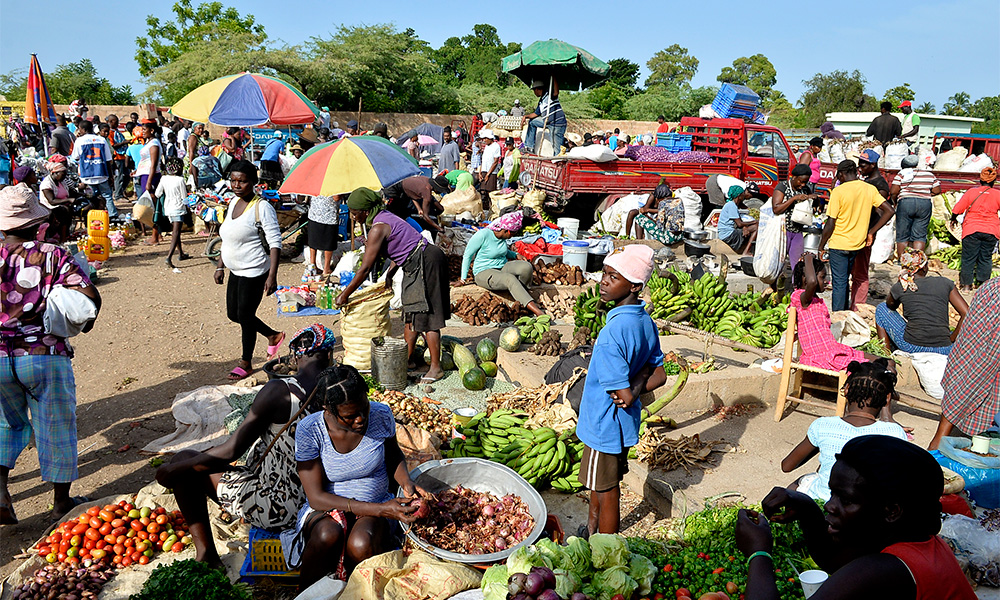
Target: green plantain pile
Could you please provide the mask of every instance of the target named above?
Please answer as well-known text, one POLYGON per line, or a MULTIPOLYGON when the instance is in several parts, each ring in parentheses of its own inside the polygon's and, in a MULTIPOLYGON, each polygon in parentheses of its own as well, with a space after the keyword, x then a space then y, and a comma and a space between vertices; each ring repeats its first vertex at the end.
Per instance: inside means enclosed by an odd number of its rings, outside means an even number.
POLYGON ((607 313, 614 307, 614 303, 603 303, 600 298, 599 286, 595 285, 577 297, 574 312, 574 335, 583 328, 587 328, 590 333, 591 339, 595 339, 606 323, 607 313))
POLYGON ((961 256, 961 251, 962 249, 960 245, 945 248, 933 254, 933 258, 937 258, 946 266, 950 269, 956 270, 960 270, 962 261, 961 256))
POLYGON ((681 283, 681 279, 677 273, 672 271, 667 273, 665 277, 654 271, 651 276, 648 285, 651 296, 651 318, 672 321, 681 317, 694 301, 694 295, 690 285, 690 278, 688 277, 685 283, 681 283))
POLYGON ((578 480, 580 460, 584 444, 575 438, 575 427, 560 434, 548 427, 531 430, 524 427, 528 415, 501 408, 488 415, 484 412, 478 414, 458 431, 467 438, 453 440, 451 449, 441 452, 446 458, 463 457, 478 457, 504 464, 515 471, 537 489, 543 489, 549 485, 554 489, 566 493, 574 493, 583 489, 578 480))
POLYGON ((727 290, 727 285, 724 279, 721 279, 710 273, 706 273, 699 279, 691 283, 691 288, 694 298, 694 304, 690 319, 691 325, 704 331, 713 331, 725 313, 735 305, 727 290))
POLYGON ((551 327, 551 315, 542 315, 535 318, 527 316, 519 318, 513 325, 518 329, 522 340, 526 342, 535 343, 539 341, 544 333, 548 331, 551 327))

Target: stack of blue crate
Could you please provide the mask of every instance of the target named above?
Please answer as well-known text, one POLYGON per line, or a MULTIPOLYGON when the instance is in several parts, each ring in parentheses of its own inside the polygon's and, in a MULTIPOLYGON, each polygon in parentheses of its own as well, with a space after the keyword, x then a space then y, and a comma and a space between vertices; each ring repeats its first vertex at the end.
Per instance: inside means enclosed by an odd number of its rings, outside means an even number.
POLYGON ((749 120, 753 118, 760 101, 759 96, 751 89, 743 85, 724 83, 712 103, 712 109, 722 118, 738 118, 749 120))

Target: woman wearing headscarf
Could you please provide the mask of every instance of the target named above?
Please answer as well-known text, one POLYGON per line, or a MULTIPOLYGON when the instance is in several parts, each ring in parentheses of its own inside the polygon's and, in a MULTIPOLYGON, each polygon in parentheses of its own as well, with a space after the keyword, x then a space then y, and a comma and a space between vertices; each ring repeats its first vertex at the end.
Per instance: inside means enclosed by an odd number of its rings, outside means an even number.
POLYGON ((674 197, 670 186, 662 178, 660 184, 655 188, 654 193, 649 195, 645 204, 639 208, 629 211, 626 221, 626 233, 630 235, 633 230, 633 222, 635 223, 636 239, 643 239, 647 236, 666 245, 672 244, 681 239, 683 231, 685 214, 682 199, 674 197))
POLYGON ((256 313, 264 295, 271 296, 277 289, 276 281, 281 245, 281 235, 275 208, 255 195, 254 187, 258 181, 256 166, 246 161, 235 161, 230 165, 229 184, 237 198, 229 204, 226 217, 219 230, 222 241, 221 251, 213 279, 219 285, 224 283, 226 266, 230 271, 226 297, 227 317, 241 327, 242 353, 240 363, 228 374, 231 381, 243 380, 253 372, 252 361, 257 335, 265 336, 268 341, 268 360, 275 359, 286 335, 264 324, 256 313))
POLYGON ((48 175, 42 181, 39 188, 40 192, 40 200, 42 205, 50 209, 63 205, 71 206, 75 195, 71 193, 65 181, 68 171, 67 164, 63 161, 54 161, 47 164, 48 175))
MULTIPOLYGON (((479 230, 468 241, 464 252, 461 272, 463 276, 467 275, 471 264, 475 284, 488 290, 508 292, 518 302, 537 316, 545 314, 526 289, 532 280, 533 268, 529 261, 517 260, 517 254, 508 248, 507 241, 522 228, 523 214, 519 209, 499 217, 487 227, 479 230)), ((472 282, 464 278, 452 285, 459 286, 472 282)))
POLYGON ((965 321, 950 353, 942 382, 944 394, 941 404, 942 413, 937 431, 928 448, 936 449, 942 437, 950 435, 955 427, 967 435, 977 435, 996 425, 1000 415, 1000 279, 992 278, 982 285, 972 300, 965 321))
MULTIPOLYGON (((50 295, 57 286, 83 294, 93 302, 96 313, 100 312, 101 296, 69 252, 56 244, 37 242, 40 227, 49 218, 49 211, 40 205, 33 191, 23 183, 0 189, 0 282, 0 391, 0 525, 17 524, 17 520, 8 488, 9 474, 20 454, 34 437, 42 480, 53 483, 54 495, 51 519, 58 518, 83 500, 69 495, 71 483, 78 478, 77 445, 76 392, 72 364, 73 350, 65 337, 46 331, 44 320, 50 295)), ((85 334, 94 326, 92 321, 78 325, 85 334)))
POLYGON ((774 216, 785 215, 786 225, 787 252, 790 266, 793 270, 798 263, 804 250, 803 225, 797 223, 792 220, 792 215, 796 204, 806 202, 811 213, 813 201, 823 196, 816 194, 814 186, 809 180, 812 174, 811 168, 807 165, 799 163, 794 167, 788 180, 781 182, 776 186, 771 199, 774 216))
POLYGON ((355 220, 365 224, 367 235, 362 263, 354 278, 337 298, 337 306, 346 305, 350 296, 373 271, 378 259, 387 257, 392 261, 385 279, 390 282, 397 268, 403 269, 402 304, 405 325, 404 334, 412 360, 417 336, 421 334, 425 336, 431 359, 430 367, 422 381, 433 382, 445 375, 440 364, 440 330, 451 315, 448 261, 441 249, 428 243, 410 224, 387 210, 378 193, 366 188, 358 188, 348 196, 348 207, 355 220))
POLYGON ((876 324, 879 337, 890 351, 895 348, 909 353, 930 352, 948 355, 962 327, 962 323, 968 310, 968 305, 951 280, 940 276, 928 276, 928 257, 921 251, 906 247, 900 259, 899 281, 891 288, 885 301, 876 308, 876 324), (949 327, 949 304, 958 312, 960 319, 954 330, 949 327), (903 309, 903 317, 896 311, 900 304, 903 309))
POLYGON ((901 169, 893 179, 890 189, 890 198, 895 205, 896 225, 896 256, 902 256, 904 249, 908 247, 923 251, 927 243, 927 232, 933 208, 932 197, 941 193, 940 184, 931 170, 917 169, 918 159, 917 155, 909 155, 902 160, 901 169))
POLYGON ((189 169, 193 160, 202 156, 210 155, 212 141, 210 137, 204 136, 205 131, 205 127, 204 123, 197 122, 192 125, 191 133, 186 142, 186 153, 184 157, 185 168, 189 169))
POLYGON ((1000 234, 1000 191, 994 187, 997 174, 995 168, 990 167, 982 170, 980 176, 980 185, 965 192, 957 204, 953 207, 951 220, 954 225, 959 214, 965 214, 962 224, 962 261, 959 281, 962 289, 966 291, 972 290, 975 284, 981 284, 990 279, 992 272, 992 256, 1000 234))

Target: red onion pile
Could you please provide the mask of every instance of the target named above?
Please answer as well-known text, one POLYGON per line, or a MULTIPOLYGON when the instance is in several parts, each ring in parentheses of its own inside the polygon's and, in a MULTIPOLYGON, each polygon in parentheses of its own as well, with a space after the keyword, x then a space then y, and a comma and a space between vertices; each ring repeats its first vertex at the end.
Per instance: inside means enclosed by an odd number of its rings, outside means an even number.
POLYGON ((72 565, 68 563, 51 563, 38 570, 20 586, 14 590, 11 596, 12 600, 52 600, 57 598, 63 600, 73 600, 96 599, 105 583, 115 575, 115 571, 109 567, 100 563, 95 563, 86 568, 72 565))
POLYGON ((521 497, 509 494, 500 499, 489 493, 479 492, 460 486, 437 494, 437 501, 427 501, 421 508, 429 506, 429 516, 417 519, 412 526, 413 533, 431 545, 441 549, 464 554, 489 554, 510 548, 525 539, 535 526, 535 521, 521 497))
POLYGON ((713 163, 714 161, 709 153, 702 151, 691 151, 671 152, 667 148, 656 146, 629 146, 625 153, 625 157, 634 161, 651 162, 696 163, 713 163))

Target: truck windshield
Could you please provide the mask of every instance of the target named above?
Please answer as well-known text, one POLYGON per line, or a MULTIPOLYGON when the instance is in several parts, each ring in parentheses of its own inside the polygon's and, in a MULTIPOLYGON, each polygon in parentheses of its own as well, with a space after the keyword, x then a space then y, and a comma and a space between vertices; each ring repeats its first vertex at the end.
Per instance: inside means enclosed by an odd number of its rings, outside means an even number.
POLYGON ((774 132, 755 131, 748 135, 747 146, 748 155, 760 157, 771 157, 778 161, 788 161, 788 152, 778 135, 774 132))

